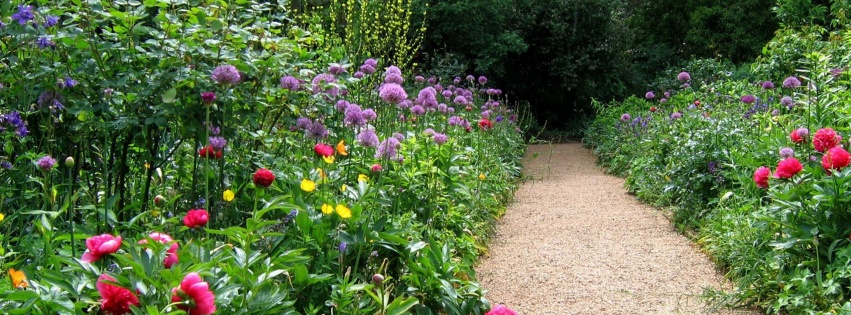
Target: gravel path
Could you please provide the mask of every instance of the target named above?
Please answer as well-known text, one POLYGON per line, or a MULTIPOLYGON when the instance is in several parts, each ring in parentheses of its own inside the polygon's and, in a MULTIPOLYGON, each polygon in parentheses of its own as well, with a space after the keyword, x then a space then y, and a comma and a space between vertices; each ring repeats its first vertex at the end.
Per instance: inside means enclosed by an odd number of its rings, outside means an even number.
POLYGON ((477 275, 493 304, 505 304, 522 315, 557 314, 758 314, 753 312, 723 310, 712 312, 700 296, 706 287, 729 288, 730 284, 718 273, 709 259, 688 239, 676 232, 660 211, 639 202, 625 191, 623 179, 604 174, 596 165, 593 153, 578 144, 530 145, 525 162, 525 173, 532 177, 517 190, 515 201, 497 227, 498 234, 477 269, 477 275))

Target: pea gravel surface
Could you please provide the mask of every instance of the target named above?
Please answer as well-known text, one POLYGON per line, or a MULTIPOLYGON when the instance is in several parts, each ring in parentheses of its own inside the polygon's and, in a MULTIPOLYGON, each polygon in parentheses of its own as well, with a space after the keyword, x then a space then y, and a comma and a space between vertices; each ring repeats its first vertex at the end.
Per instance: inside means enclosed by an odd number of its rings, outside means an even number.
POLYGON ((555 314, 760 314, 755 311, 710 308, 702 297, 706 288, 727 289, 732 287, 695 244, 675 230, 662 211, 641 203, 626 192, 623 179, 606 174, 596 165, 594 153, 577 143, 566 144, 530 146, 524 160, 524 173, 530 178, 516 191, 515 200, 498 224, 496 235, 477 268, 477 276, 486 291, 486 296, 493 304, 505 304, 522 315, 555 314))

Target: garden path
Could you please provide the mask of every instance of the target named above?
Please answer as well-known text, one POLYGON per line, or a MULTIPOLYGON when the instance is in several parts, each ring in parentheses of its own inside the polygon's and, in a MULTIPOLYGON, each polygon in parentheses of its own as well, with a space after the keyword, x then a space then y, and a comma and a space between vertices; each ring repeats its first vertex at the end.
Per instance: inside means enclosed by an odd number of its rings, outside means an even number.
POLYGON ((522 315, 567 314, 758 314, 754 312, 709 309, 701 296, 706 288, 731 288, 730 284, 718 273, 713 264, 691 241, 676 231, 662 212, 640 202, 626 192, 623 179, 606 174, 596 165, 594 153, 577 143, 553 145, 533 145, 529 147, 524 163, 524 173, 531 178, 521 185, 515 195, 515 200, 497 226, 497 234, 477 269, 477 275, 493 304, 505 304, 522 315))

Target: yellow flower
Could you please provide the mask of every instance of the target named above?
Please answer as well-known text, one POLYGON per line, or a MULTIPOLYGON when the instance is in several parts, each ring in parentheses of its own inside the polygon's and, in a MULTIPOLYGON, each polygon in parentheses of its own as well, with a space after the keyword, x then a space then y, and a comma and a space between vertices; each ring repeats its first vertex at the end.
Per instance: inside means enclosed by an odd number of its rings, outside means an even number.
POLYGON ((155 218, 159 217, 160 215, 160 211, 156 209, 153 209, 151 212, 151 216, 155 218))
POLYGON ((345 142, 344 140, 340 140, 340 141, 336 146, 337 153, 343 156, 347 156, 348 154, 348 153, 346 149, 345 142))
POLYGON ((321 210, 323 214, 328 215, 334 212, 334 208, 332 205, 326 204, 324 204, 321 206, 321 210))
POLYGON ((335 209, 337 213, 341 218, 346 219, 351 218, 352 214, 350 209, 344 205, 342 204, 338 204, 335 209))
POLYGON ((359 174, 358 179, 358 181, 368 182, 369 181, 369 177, 367 175, 363 174, 359 174))
POLYGON ((2 213, 0 213, 0 222, 1 222, 5 219, 5 215, 2 213))
POLYGON ((300 185, 300 187, 303 191, 308 192, 312 192, 315 190, 316 186, 316 184, 312 181, 308 179, 303 179, 300 185))
POLYGON ((329 156, 324 156, 322 157, 324 161, 328 164, 332 164, 335 160, 335 156, 331 155, 329 156))
POLYGON ((228 189, 223 192, 223 200, 226 202, 230 202, 234 200, 235 196, 235 194, 232 190, 228 189))
POLYGON ((8 271, 12 281, 13 287, 20 289, 26 288, 29 285, 26 281, 26 277, 23 271, 10 268, 8 271))
POLYGON ((345 184, 343 184, 340 189, 342 191, 340 192, 345 192, 348 188, 349 187, 345 184))
POLYGON ((486 178, 485 174, 481 173, 480 174, 478 177, 480 180, 485 180, 486 178))

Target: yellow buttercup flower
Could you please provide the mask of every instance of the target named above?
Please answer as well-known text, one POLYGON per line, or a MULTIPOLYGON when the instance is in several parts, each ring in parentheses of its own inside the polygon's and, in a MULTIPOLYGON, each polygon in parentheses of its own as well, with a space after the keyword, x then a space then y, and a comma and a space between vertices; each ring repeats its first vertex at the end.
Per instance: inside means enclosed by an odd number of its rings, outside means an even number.
POLYGON ((303 179, 300 185, 300 187, 303 191, 308 192, 312 192, 315 190, 316 186, 316 184, 311 180, 307 179, 303 179))
POLYGON ((26 277, 23 271, 10 268, 8 271, 12 281, 13 287, 20 289, 26 288, 29 285, 26 281, 26 277))
POLYGON ((160 215, 160 211, 156 209, 153 209, 151 212, 151 216, 155 218, 158 218, 160 215))
POLYGON ((344 140, 340 140, 340 141, 336 146, 337 153, 343 156, 347 156, 348 154, 345 144, 345 142, 344 140))
POLYGON ((232 190, 228 189, 223 192, 223 200, 226 202, 230 202, 234 200, 235 196, 235 194, 232 190))
POLYGON ((335 156, 331 155, 329 156, 324 156, 322 157, 324 161, 328 164, 332 164, 335 160, 335 156))
POLYGON ((358 179, 358 181, 362 181, 365 182, 369 181, 369 177, 367 175, 363 174, 359 174, 358 179))
POLYGON ((326 204, 324 204, 321 206, 321 210, 323 214, 328 215, 334 212, 334 208, 332 205, 326 204))
POLYGON ((480 180, 485 180, 486 178, 485 174, 481 173, 480 174, 478 177, 480 180))
POLYGON ((1 222, 5 219, 5 215, 2 213, 0 213, 0 222, 1 222))
POLYGON ((352 214, 350 209, 344 205, 342 204, 338 204, 335 209, 337 213, 341 218, 346 219, 351 218, 352 214))
POLYGON ((349 187, 345 184, 343 184, 340 189, 342 191, 340 192, 345 192, 348 188, 349 187))

